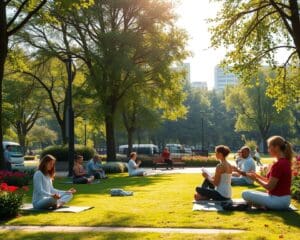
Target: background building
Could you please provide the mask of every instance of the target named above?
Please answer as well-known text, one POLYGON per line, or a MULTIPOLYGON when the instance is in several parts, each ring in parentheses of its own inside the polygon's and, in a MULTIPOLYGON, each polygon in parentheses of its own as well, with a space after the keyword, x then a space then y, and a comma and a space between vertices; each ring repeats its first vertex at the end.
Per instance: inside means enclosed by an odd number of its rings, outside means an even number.
POLYGON ((236 75, 227 71, 222 69, 221 67, 217 65, 215 68, 214 73, 214 89, 217 91, 223 91, 227 85, 234 85, 238 83, 238 80, 236 75))
POLYGON ((191 86, 192 88, 203 89, 207 90, 208 89, 207 82, 203 82, 199 81, 197 82, 191 82, 191 86))

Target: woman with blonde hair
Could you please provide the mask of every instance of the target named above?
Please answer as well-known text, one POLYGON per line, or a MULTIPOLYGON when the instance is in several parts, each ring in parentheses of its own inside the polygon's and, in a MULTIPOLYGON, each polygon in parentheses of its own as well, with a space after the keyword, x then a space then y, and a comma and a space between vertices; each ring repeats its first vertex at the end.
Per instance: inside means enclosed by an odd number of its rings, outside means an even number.
POLYGON ((73 195, 76 191, 73 187, 67 191, 58 190, 54 188, 52 182, 55 176, 55 166, 56 158, 51 155, 47 155, 42 158, 39 166, 38 171, 35 172, 33 179, 33 197, 32 199, 33 207, 37 209, 55 209, 61 207, 72 199, 73 195))
POLYGON ((262 192, 258 191, 244 191, 242 194, 243 199, 250 204, 266 209, 279 210, 288 208, 290 204, 291 200, 291 184, 292 172, 291 167, 293 155, 292 147, 290 143, 286 141, 283 137, 278 136, 274 136, 268 139, 268 151, 271 156, 276 158, 276 162, 272 165, 266 177, 261 176, 255 173, 256 172, 247 173, 247 175, 267 190, 267 193, 262 192))

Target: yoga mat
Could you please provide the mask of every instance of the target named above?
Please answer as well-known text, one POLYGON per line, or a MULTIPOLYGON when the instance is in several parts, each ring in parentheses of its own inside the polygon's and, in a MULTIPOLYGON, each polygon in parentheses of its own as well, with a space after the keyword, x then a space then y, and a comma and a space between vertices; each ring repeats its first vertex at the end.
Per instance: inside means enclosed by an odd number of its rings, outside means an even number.
POLYGON ((24 211, 35 211, 52 212, 56 212, 73 213, 79 213, 93 208, 94 207, 86 206, 64 206, 60 208, 52 210, 40 209, 35 209, 32 204, 24 204, 20 209, 24 211))
MULTIPOLYGON (((242 199, 231 199, 233 200, 223 201, 215 201, 211 200, 199 201, 193 201, 193 206, 192 210, 195 211, 225 211, 222 206, 222 203, 231 202, 234 204, 238 204, 247 203, 242 199)), ((269 211, 298 211, 298 209, 292 204, 291 204, 288 209, 280 210, 266 210, 269 211)), ((251 207, 253 208, 249 211, 264 211, 259 209, 258 209, 251 207)))

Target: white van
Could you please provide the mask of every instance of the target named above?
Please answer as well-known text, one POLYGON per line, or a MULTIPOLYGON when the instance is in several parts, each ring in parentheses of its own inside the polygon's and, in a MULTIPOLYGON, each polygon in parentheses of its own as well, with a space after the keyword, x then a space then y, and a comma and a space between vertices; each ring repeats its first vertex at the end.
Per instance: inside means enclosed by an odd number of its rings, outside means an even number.
MULTIPOLYGON (((157 146, 153 144, 133 144, 133 151, 139 153, 137 154, 148 155, 152 155, 159 154, 159 150, 158 146, 157 146)), ((128 145, 120 145, 119 148, 119 153, 122 154, 127 154, 128 152, 128 145)))
POLYGON ((12 150, 10 153, 10 160, 11 166, 13 170, 23 170, 24 168, 24 157, 23 153, 22 148, 18 143, 8 141, 4 141, 3 143, 3 147, 4 151, 6 150, 7 146, 11 146, 12 150))

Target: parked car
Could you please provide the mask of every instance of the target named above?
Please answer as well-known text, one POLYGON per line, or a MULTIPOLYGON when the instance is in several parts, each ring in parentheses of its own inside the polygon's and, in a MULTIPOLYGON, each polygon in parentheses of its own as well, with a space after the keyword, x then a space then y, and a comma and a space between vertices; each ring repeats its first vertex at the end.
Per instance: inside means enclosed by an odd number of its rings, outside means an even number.
POLYGON ((13 170, 23 170, 24 168, 24 156, 22 147, 17 143, 16 142, 4 141, 3 144, 4 151, 7 147, 7 146, 11 146, 10 158, 10 162, 13 170))
MULTIPOLYGON (((139 153, 137 154, 148 155, 152 155, 159 154, 159 150, 158 146, 157 146, 153 144, 133 144, 133 151, 139 153)), ((122 154, 128 154, 128 145, 120 145, 119 148, 119 153, 122 154)))

